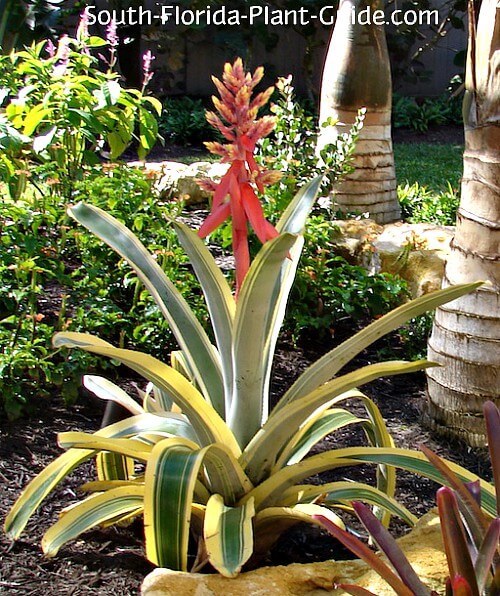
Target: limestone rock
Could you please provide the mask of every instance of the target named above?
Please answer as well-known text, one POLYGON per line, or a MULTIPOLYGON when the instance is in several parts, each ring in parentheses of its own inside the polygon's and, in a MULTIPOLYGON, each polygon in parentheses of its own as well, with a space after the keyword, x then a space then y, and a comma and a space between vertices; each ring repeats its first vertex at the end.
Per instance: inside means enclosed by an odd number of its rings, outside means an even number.
POLYGON ((333 223, 338 229, 338 236, 334 239, 336 251, 350 263, 366 267, 371 273, 384 272, 398 274, 408 281, 412 296, 416 297, 440 288, 446 260, 450 251, 450 244, 455 228, 430 224, 411 224, 400 222, 381 226, 369 219, 354 220, 337 221, 333 223))
POLYGON ((204 162, 198 162, 188 165, 178 162, 164 161, 162 162, 133 162, 128 165, 143 168, 145 172, 155 177, 154 188, 160 197, 168 199, 181 199, 188 204, 207 203, 211 194, 201 189, 196 182, 206 177, 217 182, 229 168, 227 164, 204 162))
POLYGON ((397 273, 409 282, 410 290, 413 297, 417 297, 440 288, 446 260, 450 251, 450 243, 454 233, 454 227, 439 226, 431 224, 410 224, 399 222, 400 223, 386 225, 382 234, 377 237, 374 242, 374 247, 379 257, 381 270, 391 273, 397 273))
MULTIPOLYGON (((351 561, 331 561, 309 564, 292 564, 287 566, 267 567, 240 574, 236 579, 228 579, 217 575, 191 574, 171 571, 167 569, 157 569, 147 576, 142 584, 141 596, 240 596, 245 593, 254 596, 282 595, 287 596, 323 596, 325 592, 337 595, 346 594, 343 590, 333 588, 335 582, 355 583, 371 591, 379 596, 394 596, 394 591, 372 570, 359 560, 351 561)), ((421 518, 413 530, 407 535, 399 539, 399 543, 422 580, 434 588, 439 585, 443 585, 448 573, 437 514, 433 511, 421 518)))

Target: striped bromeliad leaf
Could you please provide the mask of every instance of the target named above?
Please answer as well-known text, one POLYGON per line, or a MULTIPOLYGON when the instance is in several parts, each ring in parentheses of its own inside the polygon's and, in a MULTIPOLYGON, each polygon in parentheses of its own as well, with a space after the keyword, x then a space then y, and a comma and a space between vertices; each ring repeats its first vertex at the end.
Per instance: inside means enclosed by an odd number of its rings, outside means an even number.
MULTIPOLYGON (((365 463, 383 464, 407 470, 426 477, 439 483, 445 483, 445 479, 427 460, 423 454, 407 449, 371 447, 349 447, 326 452, 311 456, 298 463, 286 467, 278 471, 269 478, 254 487, 244 499, 254 497, 257 511, 277 503, 284 491, 313 474, 317 474, 332 469, 365 463)), ((480 481, 483 507, 490 515, 494 515, 496 507, 494 487, 462 467, 448 462, 453 471, 465 482, 480 481)))
POLYGON ((270 375, 274 348, 285 310, 285 305, 276 295, 285 281, 281 277, 283 263, 287 260, 290 251, 297 240, 296 236, 284 234, 266 243, 252 263, 241 288, 235 314, 233 344, 234 383, 228 424, 235 433, 241 446, 244 447, 261 427, 262 423, 268 416, 268 398, 270 375))
POLYGON ((156 386, 167 391, 189 419, 202 445, 220 442, 229 446, 235 454, 239 454, 240 449, 232 433, 217 412, 189 382, 185 377, 166 364, 146 354, 135 351, 116 348, 110 344, 92 335, 80 333, 61 332, 55 335, 53 343, 55 347, 78 347, 84 350, 118 360, 146 378, 156 386))
MULTIPOLYGON (((8 535, 15 539, 20 535, 29 519, 44 499, 57 485, 64 478, 79 465, 95 455, 96 451, 92 449, 70 449, 51 463, 31 481, 17 500, 6 518, 4 528, 8 535)), ((132 437, 144 431, 168 431, 173 428, 172 421, 166 418, 149 414, 145 414, 131 417, 95 432, 95 436, 105 438, 111 438, 132 437)))
POLYGON ((222 575, 229 578, 236 577, 253 552, 253 528, 252 523, 255 513, 252 499, 239 507, 229 507, 225 505, 223 497, 217 494, 213 494, 208 502, 206 507, 203 531, 205 546, 210 563, 222 575))
POLYGON ((268 420, 245 449, 241 457, 242 464, 254 484, 268 477, 278 458, 281 447, 291 439, 305 420, 320 408, 327 409, 335 398, 347 391, 382 376, 401 374, 423 369, 433 364, 426 361, 406 362, 398 361, 369 365, 328 382, 323 385, 303 398, 290 403, 279 411, 273 410, 268 420))
POLYGON ((206 449, 197 449, 195 445, 183 439, 165 439, 154 447, 146 469, 145 479, 144 518, 146 545, 146 553, 149 560, 156 565, 177 570, 187 571, 188 538, 195 487, 202 464, 206 449))
POLYGON ((339 481, 320 485, 296 485, 284 491, 280 499, 281 504, 285 506, 292 506, 298 503, 307 503, 318 502, 329 507, 334 507, 342 505, 347 509, 352 509, 349 503, 353 501, 360 501, 377 506, 399 517, 412 527, 418 519, 393 498, 376 488, 363 483, 343 481, 339 481))
POLYGON ((183 297, 139 240, 120 222, 97 207, 80 203, 68 209, 69 215, 86 227, 123 257, 135 271, 149 291, 168 322, 181 348, 185 352, 196 375, 196 380, 203 389, 205 398, 210 400, 220 415, 224 415, 224 387, 220 367, 208 337, 183 297))
POLYGON ((409 320, 417 316, 468 293, 480 286, 482 282, 453 286, 424 295, 400 306, 373 322, 350 338, 339 345, 311 365, 306 369, 278 403, 274 411, 277 412, 291 402, 305 396, 318 387, 333 378, 335 374, 364 349, 380 338, 399 327, 409 320))
POLYGON ((144 497, 144 485, 129 485, 112 489, 89 497, 66 511, 62 517, 46 532, 42 540, 42 548, 45 554, 50 557, 56 555, 61 546, 87 530, 108 520, 120 517, 127 513, 136 512, 142 508, 144 497))

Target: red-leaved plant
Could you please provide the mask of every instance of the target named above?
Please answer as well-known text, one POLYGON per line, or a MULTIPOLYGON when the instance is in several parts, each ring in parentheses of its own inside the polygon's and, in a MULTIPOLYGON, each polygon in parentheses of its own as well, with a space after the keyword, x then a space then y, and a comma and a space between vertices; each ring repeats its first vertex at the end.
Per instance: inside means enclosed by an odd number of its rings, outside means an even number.
MULTIPOLYGON (((481 508, 481 492, 479 482, 463 483, 458 476, 440 457, 422 445, 421 449, 447 485, 437 490, 437 503, 443 540, 449 571, 446 587, 446 596, 498 596, 500 592, 500 563, 499 550, 500 528, 500 411, 494 403, 490 401, 483 406, 496 491, 497 516, 493 519, 485 514, 481 508)), ((359 502, 353 502, 353 508, 368 532, 392 565, 393 570, 360 540, 327 520, 317 517, 327 530, 355 554, 369 565, 401 596, 437 596, 437 592, 429 589, 420 579, 398 544, 367 506, 359 502)), ((336 586, 355 596, 369 595, 376 596, 371 592, 359 586, 347 584, 339 584, 336 586)))

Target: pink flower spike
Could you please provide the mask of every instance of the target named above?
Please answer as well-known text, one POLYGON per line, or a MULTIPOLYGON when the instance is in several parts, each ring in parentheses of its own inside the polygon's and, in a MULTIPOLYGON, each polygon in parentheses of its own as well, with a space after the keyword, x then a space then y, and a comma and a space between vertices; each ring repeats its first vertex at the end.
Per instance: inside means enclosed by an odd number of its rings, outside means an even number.
POLYGON ((113 18, 109 23, 107 27, 106 34, 106 39, 109 45, 112 49, 116 48, 119 44, 119 38, 117 32, 117 26, 116 22, 113 18))
POLYGON ((49 57, 49 58, 53 58, 55 56, 56 52, 56 47, 52 41, 52 40, 49 39, 47 42, 45 49, 49 57))
POLYGON ((149 50, 143 54, 143 87, 145 88, 149 83, 153 77, 153 73, 151 69, 152 61, 157 58, 152 54, 151 50, 149 50))
MULTIPOLYGON (((256 162, 253 155, 257 141, 270 133, 275 125, 275 118, 267 116, 257 119, 258 108, 266 104, 273 91, 272 87, 258 94, 252 102, 252 95, 254 88, 263 77, 263 68, 258 68, 253 75, 245 72, 242 61, 239 57, 233 64, 225 64, 222 80, 212 77, 221 98, 212 98, 216 112, 207 112, 207 121, 219 131, 229 143, 225 144, 213 142, 205 144, 211 152, 220 156, 222 162, 231 164, 229 170, 221 179, 214 193, 211 213, 199 231, 199 236, 204 237, 231 215, 236 275, 236 297, 250 265, 247 222, 249 223, 262 243, 277 236, 278 232, 265 218, 255 190, 263 192, 266 185, 276 180, 279 175, 263 169, 256 162)), ((209 188, 204 181, 203 188, 209 188)))

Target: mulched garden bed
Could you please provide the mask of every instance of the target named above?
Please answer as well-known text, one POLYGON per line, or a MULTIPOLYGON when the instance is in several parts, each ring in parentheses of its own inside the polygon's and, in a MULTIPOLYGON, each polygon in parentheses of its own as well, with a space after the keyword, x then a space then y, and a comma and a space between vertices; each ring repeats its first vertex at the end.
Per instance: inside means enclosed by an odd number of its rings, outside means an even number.
MULTIPOLYGON (((154 568, 143 558, 142 525, 139 521, 127 528, 90 531, 82 538, 64 547, 55 559, 45 559, 40 549, 40 542, 44 531, 54 522, 61 507, 75 501, 77 487, 92 475, 91 462, 80 467, 42 505, 19 540, 13 543, 2 534, 0 538, 0 593, 18 595, 56 594, 60 596, 97 594, 126 596, 138 594, 142 578, 154 568)), ((56 440, 57 432, 71 430, 96 431, 103 416, 103 403, 89 398, 67 408, 56 398, 40 404, 37 412, 29 419, 3 424, 0 429, 0 516, 2 521, 21 490, 32 477, 60 453, 56 440)), ((431 435, 423 425, 421 413, 424 402, 424 377, 420 373, 377 381, 364 389, 377 402, 388 424, 397 446, 414 448, 422 442, 440 454, 487 478, 490 472, 485 454, 431 435)), ((289 562, 306 562, 349 557, 334 540, 315 528, 297 527, 282 538, 268 558, 268 564, 285 564, 289 562)), ((418 516, 433 506, 436 486, 433 482, 399 471, 397 498, 418 516)), ((277 354, 274 378, 273 392, 276 396, 318 355, 316 346, 314 350, 294 349, 284 346, 277 354)), ((361 436, 351 430, 327 438, 320 446, 321 450, 359 444, 361 436)), ((372 478, 374 473, 367 468, 344 468, 339 476, 329 475, 311 479, 315 482, 346 478, 364 480, 372 478)), ((377 358, 377 353, 364 355, 357 365, 367 364, 377 358)), ((396 523, 392 530, 399 535, 404 529, 396 523)))
MULTIPOLYGON (((55 520, 60 509, 76 500, 78 486, 93 476, 91 462, 76 469, 42 505, 19 540, 13 543, 0 532, 0 593, 25 596, 43 594, 63 596, 76 596, 93 594, 125 596, 138 594, 142 579, 154 568, 145 560, 142 542, 142 524, 138 521, 126 528, 90 531, 82 538, 64 547, 55 559, 46 559, 39 548, 42 535, 55 520)), ((105 406, 98 400, 87 397, 66 408, 58 397, 38 403, 35 413, 29 419, 0 423, 0 518, 2 522, 15 500, 29 480, 60 453, 56 440, 58 432, 73 430, 92 432, 99 428, 105 406)), ((486 453, 432 435, 424 426, 422 413, 425 403, 425 379, 423 373, 376 381, 363 389, 379 406, 397 446, 415 448, 422 442, 441 455, 488 479, 492 477, 486 453)), ((291 562, 309 562, 349 556, 336 541, 317 529, 300 526, 287 533, 269 555, 267 564, 285 564, 291 562)), ((328 347, 310 344, 298 350, 284 344, 278 352, 275 364, 273 394, 278 397, 300 372, 328 347)), ((408 473, 398 472, 397 498, 415 514, 421 515, 433 507, 437 485, 408 473)), ((414 131, 393 131, 396 142, 463 142, 463 131, 458 127, 443 128, 432 137, 432 130, 421 137, 414 131)), ((309 481, 316 483, 345 478, 364 481, 373 479, 373 471, 367 467, 344 468, 338 474, 324 474, 309 481)), ((360 431, 351 429, 326 438, 318 448, 324 450, 360 444, 362 437, 360 431)), ((172 147, 153 154, 151 160, 180 159, 194 150, 172 147)), ((356 367, 380 360, 376 349, 357 360, 356 367)), ((395 521, 392 530, 399 535, 407 529, 395 521)), ((363 413, 354 403, 352 412, 363 413)))

